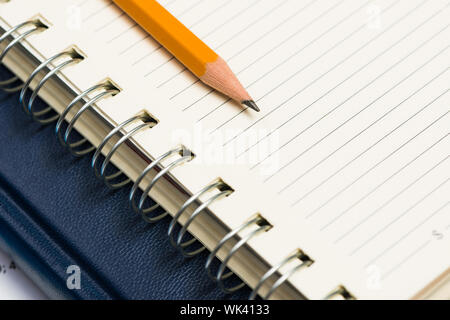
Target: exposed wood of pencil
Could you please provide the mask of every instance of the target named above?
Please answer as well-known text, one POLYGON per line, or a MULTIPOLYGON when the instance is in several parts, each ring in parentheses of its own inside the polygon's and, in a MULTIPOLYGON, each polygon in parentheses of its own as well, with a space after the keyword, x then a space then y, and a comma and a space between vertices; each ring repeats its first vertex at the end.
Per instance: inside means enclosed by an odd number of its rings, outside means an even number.
POLYGON ((223 59, 221 58, 210 48, 155 0, 113 0, 119 7, 156 40, 171 53, 194 74, 203 82, 234 100, 246 106, 259 111, 257 106, 237 78, 223 59))

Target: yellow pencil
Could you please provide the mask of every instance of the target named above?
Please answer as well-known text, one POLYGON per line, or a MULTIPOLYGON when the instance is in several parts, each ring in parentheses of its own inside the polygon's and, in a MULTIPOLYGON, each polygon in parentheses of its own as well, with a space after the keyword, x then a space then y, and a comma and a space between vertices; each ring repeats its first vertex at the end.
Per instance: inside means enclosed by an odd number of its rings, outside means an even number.
POLYGON ((197 37, 186 27, 155 0, 113 0, 120 8, 164 47, 170 52, 194 74, 203 82, 246 107, 259 111, 258 107, 226 63, 222 58, 197 37))

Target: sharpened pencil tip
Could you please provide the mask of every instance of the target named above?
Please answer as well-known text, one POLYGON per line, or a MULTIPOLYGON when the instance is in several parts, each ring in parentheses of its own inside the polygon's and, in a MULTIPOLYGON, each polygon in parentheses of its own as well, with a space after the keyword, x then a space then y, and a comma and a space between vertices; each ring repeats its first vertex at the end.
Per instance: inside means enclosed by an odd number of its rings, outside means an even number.
POLYGON ((245 100, 241 102, 243 103, 242 104, 258 112, 261 110, 259 108, 253 100, 245 100))

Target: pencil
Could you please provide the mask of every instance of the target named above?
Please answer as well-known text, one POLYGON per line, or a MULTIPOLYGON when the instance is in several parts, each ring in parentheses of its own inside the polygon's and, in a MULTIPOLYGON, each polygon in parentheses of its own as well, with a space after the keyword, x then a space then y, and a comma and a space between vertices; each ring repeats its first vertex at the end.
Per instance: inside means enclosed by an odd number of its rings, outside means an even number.
POLYGON ((164 47, 189 70, 201 80, 201 81, 239 103, 256 111, 260 110, 254 101, 247 92, 225 61, 164 8, 156 0, 113 0, 123 11, 164 47))

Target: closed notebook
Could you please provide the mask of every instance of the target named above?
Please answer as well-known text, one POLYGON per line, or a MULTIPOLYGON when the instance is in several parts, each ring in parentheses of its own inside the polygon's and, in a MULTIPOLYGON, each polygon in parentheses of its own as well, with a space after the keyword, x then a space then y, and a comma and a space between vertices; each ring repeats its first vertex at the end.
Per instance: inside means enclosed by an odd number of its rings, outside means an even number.
POLYGON ((449 171, 449 116, 450 6, 448 1, 390 0, 358 1, 249 1, 160 1, 164 6, 225 59, 260 107, 261 113, 247 111, 202 84, 109 0, 39 1, 12 0, 1 4, 1 30, 12 34, 0 45, 13 44, 2 62, 19 77, 0 84, 7 89, 18 88, 24 112, 38 122, 55 126, 60 141, 75 155, 90 156, 95 174, 111 188, 126 188, 131 206, 151 225, 168 221, 167 241, 186 258, 203 253, 206 274, 227 293, 239 288, 241 280, 253 289, 250 298, 375 299, 449 297, 448 286, 450 258, 449 171), (38 94, 52 107, 47 109, 34 104, 38 94))

